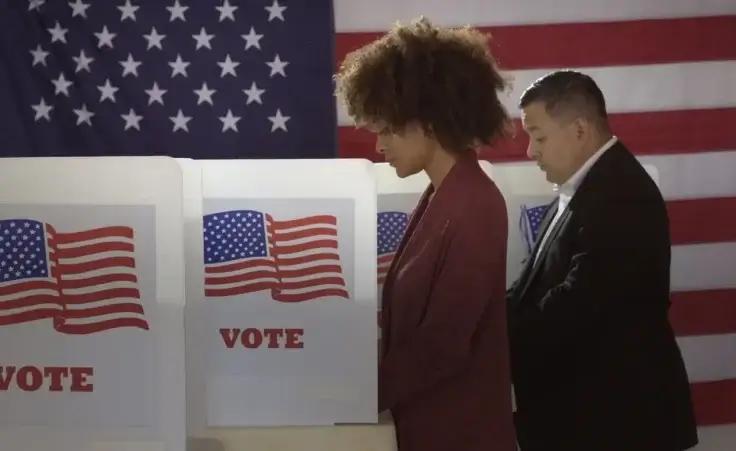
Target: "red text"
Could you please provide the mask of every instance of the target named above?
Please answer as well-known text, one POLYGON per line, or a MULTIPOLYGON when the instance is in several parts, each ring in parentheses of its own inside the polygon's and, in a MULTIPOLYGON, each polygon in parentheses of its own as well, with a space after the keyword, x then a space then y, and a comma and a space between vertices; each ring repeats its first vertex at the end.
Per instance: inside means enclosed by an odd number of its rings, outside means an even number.
POLYGON ((0 391, 8 391, 14 388, 27 392, 43 391, 58 392, 66 391, 73 392, 92 392, 94 388, 90 379, 93 375, 93 367, 39 367, 28 365, 20 367, 0 365, 0 391))
POLYGON ((247 328, 243 330, 236 328, 223 328, 218 330, 226 347, 233 349, 238 342, 247 349, 254 349, 264 347, 271 348, 300 349, 304 347, 303 338, 304 330, 296 328, 266 328, 262 329, 254 328, 247 328))

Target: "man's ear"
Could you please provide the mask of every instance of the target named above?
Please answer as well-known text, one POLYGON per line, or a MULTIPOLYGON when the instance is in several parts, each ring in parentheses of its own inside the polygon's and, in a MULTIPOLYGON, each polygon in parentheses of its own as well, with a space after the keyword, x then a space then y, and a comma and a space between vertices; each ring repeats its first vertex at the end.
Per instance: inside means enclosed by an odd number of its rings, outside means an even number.
POLYGON ((583 118, 576 118, 573 124, 574 129, 576 138, 579 140, 583 139, 588 133, 589 129, 591 125, 588 121, 583 118))

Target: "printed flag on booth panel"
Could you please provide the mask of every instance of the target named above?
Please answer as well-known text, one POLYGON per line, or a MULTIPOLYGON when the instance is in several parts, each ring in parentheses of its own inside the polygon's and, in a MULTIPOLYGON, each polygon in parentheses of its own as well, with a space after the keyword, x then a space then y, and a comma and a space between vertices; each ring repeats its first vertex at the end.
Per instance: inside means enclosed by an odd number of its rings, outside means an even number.
POLYGON ((408 213, 394 211, 378 212, 377 219, 377 250, 378 284, 383 285, 386 275, 393 259, 398 249, 399 244, 407 228, 409 217, 408 213))
POLYGON ((316 215, 287 220, 277 220, 267 213, 253 210, 232 210, 204 215, 204 235, 205 295, 209 297, 227 297, 269 290, 273 300, 284 302, 303 302, 333 296, 349 299, 349 295, 343 275, 342 264, 338 250, 337 227, 337 217, 330 215, 316 215))
POLYGON ((83 335, 92 334, 111 329, 130 327, 149 330, 141 300, 136 271, 135 245, 133 229, 125 226, 113 226, 60 234, 51 224, 21 218, 0 220, 0 326, 5 326, 51 319, 50 326, 60 333, 83 335))

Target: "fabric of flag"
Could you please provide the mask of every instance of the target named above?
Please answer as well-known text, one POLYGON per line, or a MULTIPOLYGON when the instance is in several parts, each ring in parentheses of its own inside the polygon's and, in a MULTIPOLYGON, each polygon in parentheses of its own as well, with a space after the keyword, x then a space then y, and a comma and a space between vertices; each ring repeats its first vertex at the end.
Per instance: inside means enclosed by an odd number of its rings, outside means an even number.
POLYGON ((344 278, 338 246, 337 217, 328 215, 307 216, 295 219, 276 221, 269 214, 251 210, 233 210, 204 215, 204 233, 205 295, 209 297, 227 297, 269 290, 273 300, 284 302, 301 302, 328 297, 350 298, 344 278))
POLYGON ((219 0, 215 1, 173 0, 156 1, 128 0, 92 1, 0 0, 0 143, 0 156, 47 156, 160 155, 200 159, 239 158, 330 158, 336 156, 335 116, 332 81, 334 32, 331 0, 290 1, 278 0, 219 0))
POLYGON ((537 240, 540 230, 541 224, 548 207, 548 205, 532 206, 521 205, 520 225, 519 225, 521 234, 528 254, 530 255, 537 240))
POLYGON ((401 212, 390 211, 388 212, 380 212, 377 216, 377 252, 378 278, 377 282, 380 286, 385 282, 385 278, 398 247, 408 224, 409 214, 401 212))
POLYGON ((141 303, 136 273, 134 233, 130 227, 116 226, 86 230, 70 233, 59 233, 50 224, 28 219, 0 220, 0 326, 50 319, 56 331, 67 334, 91 334, 111 329, 130 327, 149 330, 141 303))
MULTIPOLYGON (((513 78, 513 90, 503 101, 515 118, 520 116, 516 104, 522 91, 535 79, 555 69, 575 68, 593 76, 605 94, 614 132, 643 162, 657 167, 660 187, 668 203, 672 237, 672 298, 671 317, 689 372, 703 445, 698 450, 719 451, 734 449, 736 441, 736 223, 736 136, 731 125, 736 123, 736 2, 732 0, 611 1, 603 0, 518 0, 435 2, 411 0, 335 0, 337 65, 346 53, 374 39, 398 20, 405 21, 423 15, 437 24, 453 26, 473 25, 491 33, 494 55, 513 78)), ((375 151, 375 138, 368 132, 354 129, 344 110, 338 106, 340 156, 379 159, 375 151)), ((493 163, 522 164, 528 139, 520 129, 516 139, 492 149, 484 149, 483 156, 493 163)))

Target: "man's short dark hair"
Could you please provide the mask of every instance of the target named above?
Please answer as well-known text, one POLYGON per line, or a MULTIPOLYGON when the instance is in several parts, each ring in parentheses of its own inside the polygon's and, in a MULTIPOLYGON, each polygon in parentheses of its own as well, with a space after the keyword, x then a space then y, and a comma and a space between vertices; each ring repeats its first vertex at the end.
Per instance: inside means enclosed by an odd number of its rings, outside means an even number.
POLYGON ((607 115, 605 99, 601 90, 590 76, 573 70, 563 70, 550 73, 538 79, 524 91, 519 102, 519 107, 524 108, 533 103, 541 102, 550 116, 561 121, 567 121, 583 117, 599 125, 605 125, 607 121, 607 115))
POLYGON ((494 139, 512 131, 509 115, 498 95, 507 88, 507 81, 499 71, 488 47, 488 36, 470 27, 452 29, 436 26, 423 18, 409 24, 396 26, 381 38, 347 56, 335 77, 338 95, 346 106, 349 116, 360 126, 381 126, 392 132, 399 132, 411 123, 418 123, 428 135, 434 137, 444 149, 454 152, 462 152, 478 146, 491 144, 494 139))

